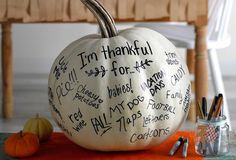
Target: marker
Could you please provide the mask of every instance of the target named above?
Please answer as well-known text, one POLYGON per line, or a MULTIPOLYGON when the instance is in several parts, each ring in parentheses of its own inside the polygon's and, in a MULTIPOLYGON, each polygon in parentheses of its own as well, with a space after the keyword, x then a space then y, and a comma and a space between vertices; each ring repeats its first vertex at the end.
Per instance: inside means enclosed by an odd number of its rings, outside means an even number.
POLYGON ((169 150, 169 155, 173 156, 175 153, 179 148, 183 142, 183 137, 179 137, 178 139, 172 147, 170 151, 169 150))
POLYGON ((202 111, 204 115, 204 120, 207 116, 207 102, 206 97, 203 97, 202 100, 202 111))
POLYGON ((212 103, 210 110, 208 115, 207 120, 210 121, 215 110, 215 106, 216 106, 218 100, 218 96, 215 96, 212 103))
POLYGON ((218 137, 215 139, 213 149, 215 154, 217 155, 219 151, 220 153, 221 143, 221 126, 217 126, 216 130, 214 131, 218 133, 218 137))
POLYGON ((198 100, 197 105, 200 113, 199 117, 200 119, 204 119, 204 114, 202 110, 202 108, 199 103, 199 102, 198 100))
MULTIPOLYGON (((222 103, 221 106, 222 104, 221 110, 219 114, 219 116, 223 116, 223 101, 222 103)), ((222 97, 222 102, 224 98, 223 99, 223 95, 224 94, 220 93, 217 95, 220 97, 222 97)))
POLYGON ((222 94, 218 94, 220 95, 217 97, 219 97, 216 105, 214 114, 214 118, 218 118, 220 116, 220 112, 223 112, 221 111, 222 109, 223 99, 223 95, 222 94))
POLYGON ((187 156, 187 154, 189 142, 188 138, 186 138, 186 140, 185 138, 183 142, 184 144, 182 154, 182 155, 185 159, 187 156))

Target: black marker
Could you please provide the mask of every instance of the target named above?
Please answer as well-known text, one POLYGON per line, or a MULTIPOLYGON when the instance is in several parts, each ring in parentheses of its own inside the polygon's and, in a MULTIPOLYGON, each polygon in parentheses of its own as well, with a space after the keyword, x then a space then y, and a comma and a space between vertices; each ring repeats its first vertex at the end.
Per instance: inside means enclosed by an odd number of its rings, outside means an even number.
POLYGON ((218 100, 218 96, 215 96, 212 103, 208 116, 207 120, 209 120, 207 121, 211 120, 213 114, 215 110, 215 106, 216 106, 218 100))
POLYGON ((169 155, 173 156, 175 153, 179 148, 183 142, 183 137, 179 137, 175 144, 174 144, 169 152, 169 155))
POLYGON ((206 97, 203 97, 202 100, 202 109, 204 116, 203 118, 205 119, 207 116, 207 102, 206 97))
POLYGON ((188 138, 186 138, 186 140, 185 138, 183 142, 184 144, 182 154, 182 156, 186 158, 187 156, 187 154, 189 142, 188 138))

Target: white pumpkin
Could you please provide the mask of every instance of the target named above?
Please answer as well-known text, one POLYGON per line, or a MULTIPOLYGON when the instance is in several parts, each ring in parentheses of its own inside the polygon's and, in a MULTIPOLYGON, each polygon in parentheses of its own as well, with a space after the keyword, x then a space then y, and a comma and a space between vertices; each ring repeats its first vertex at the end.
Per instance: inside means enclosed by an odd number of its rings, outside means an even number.
POLYGON ((105 151, 134 150, 146 149, 159 144, 163 142, 175 132, 185 120, 188 112, 191 90, 188 69, 177 52, 175 46, 163 36, 152 30, 144 28, 135 28, 127 29, 117 33, 108 14, 101 8, 99 3, 94 0, 84 0, 84 2, 91 11, 98 11, 97 15, 102 32, 103 38, 98 35, 93 35, 87 36, 75 41, 65 48, 62 52, 56 59, 51 69, 49 77, 49 100, 51 112, 54 119, 68 138, 79 145, 88 149, 105 151))

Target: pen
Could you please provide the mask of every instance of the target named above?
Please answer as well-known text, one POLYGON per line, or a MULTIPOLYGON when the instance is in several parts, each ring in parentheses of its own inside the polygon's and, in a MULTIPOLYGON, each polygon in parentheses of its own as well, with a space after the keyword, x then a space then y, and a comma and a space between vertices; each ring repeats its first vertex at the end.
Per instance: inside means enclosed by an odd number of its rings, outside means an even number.
POLYGON ((169 150, 169 155, 173 156, 178 149, 181 145, 183 142, 183 137, 179 137, 178 139, 172 147, 170 151, 169 150))

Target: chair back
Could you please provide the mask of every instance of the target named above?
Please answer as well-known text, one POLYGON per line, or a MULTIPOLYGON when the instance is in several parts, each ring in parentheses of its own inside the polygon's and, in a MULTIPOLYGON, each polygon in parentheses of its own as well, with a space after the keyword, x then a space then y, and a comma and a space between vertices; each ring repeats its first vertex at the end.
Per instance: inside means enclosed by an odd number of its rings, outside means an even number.
POLYGON ((208 3, 208 39, 213 40, 223 40, 225 37, 226 39, 229 24, 230 16, 232 10, 232 6, 233 0, 209 0, 208 3))

